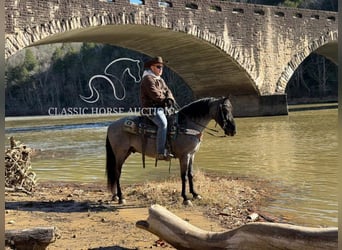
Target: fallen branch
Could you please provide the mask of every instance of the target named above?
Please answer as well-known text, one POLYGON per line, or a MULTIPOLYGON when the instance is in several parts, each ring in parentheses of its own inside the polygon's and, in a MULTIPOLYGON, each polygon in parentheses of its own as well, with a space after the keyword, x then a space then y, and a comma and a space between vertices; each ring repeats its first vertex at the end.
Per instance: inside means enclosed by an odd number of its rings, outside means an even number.
POLYGON ((16 187, 8 188, 10 187, 5 187, 5 190, 3 191, 8 192, 22 192, 29 195, 32 195, 32 192, 30 192, 25 189, 21 187, 16 187))
POLYGON ((13 249, 40 250, 46 249, 47 246, 52 243, 55 242, 58 237, 57 228, 53 227, 40 227, 36 228, 27 229, 19 230, 5 230, 5 245, 13 249))
POLYGON ((10 137, 10 148, 5 150, 5 185, 6 191, 19 191, 23 192, 27 194, 32 194, 33 191, 36 184, 36 174, 32 170, 31 165, 31 161, 32 149, 23 144, 18 141, 15 141, 13 137, 10 137))
POLYGON ((224 232, 214 232, 206 231, 196 227, 181 219, 163 207, 158 205, 152 205, 149 210, 149 216, 147 220, 139 221, 136 224, 137 227, 148 231, 156 235, 176 248, 180 250, 199 250, 204 249, 208 250, 215 249, 284 249, 291 250, 304 249, 308 250, 325 249, 337 249, 338 239, 338 232, 337 228, 315 228, 296 226, 287 224, 260 222, 247 224, 232 230, 224 232))

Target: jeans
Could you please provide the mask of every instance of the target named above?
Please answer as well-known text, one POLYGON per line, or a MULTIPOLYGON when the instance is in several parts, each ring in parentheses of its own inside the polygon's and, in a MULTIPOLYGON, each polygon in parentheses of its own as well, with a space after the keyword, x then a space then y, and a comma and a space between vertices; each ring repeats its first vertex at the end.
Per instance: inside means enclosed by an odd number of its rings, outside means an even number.
POLYGON ((151 117, 149 117, 157 126, 158 127, 157 134, 157 153, 160 154, 164 154, 166 142, 167 132, 167 119, 163 108, 157 108, 156 113, 155 111, 155 116, 151 117))

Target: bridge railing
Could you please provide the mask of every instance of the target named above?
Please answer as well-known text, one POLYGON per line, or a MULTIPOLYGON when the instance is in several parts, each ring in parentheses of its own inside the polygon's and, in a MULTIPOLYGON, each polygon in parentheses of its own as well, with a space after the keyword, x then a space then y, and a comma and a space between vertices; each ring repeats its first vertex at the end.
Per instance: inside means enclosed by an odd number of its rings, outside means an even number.
MULTIPOLYGON (((7 0, 5 3, 6 29, 6 33, 14 33, 13 25, 22 23, 36 25, 40 25, 37 19, 49 19, 49 13, 52 13, 51 9, 56 9, 60 15, 65 11, 66 19, 68 14, 71 15, 73 9, 82 11, 82 16, 91 15, 100 15, 106 12, 123 12, 134 15, 134 11, 148 8, 152 12, 170 12, 171 14, 179 12, 186 13, 191 13, 199 18, 212 17, 220 18, 233 15, 237 18, 263 18, 274 17, 278 18, 280 23, 283 20, 287 22, 294 20, 298 21, 303 20, 313 22, 322 22, 337 23, 338 16, 337 12, 333 12, 314 10, 273 6, 239 3, 235 3, 227 1, 223 1, 187 0, 142 0, 140 4, 134 4, 127 0, 87 0, 81 1, 86 8, 80 8, 78 1, 75 1, 75 5, 73 8, 72 3, 67 4, 63 1, 59 3, 55 3, 56 8, 52 8, 47 5, 49 1, 35 0, 29 0, 26 2, 27 8, 14 0, 7 0), (43 14, 45 10, 48 15, 43 14), (46 4, 46 10, 44 7, 46 4)), ((57 16, 53 12, 52 16, 57 16)))
MULTIPOLYGON (((336 22, 338 18, 337 12, 333 12, 316 10, 305 9, 276 6, 263 5, 240 3, 225 1, 218 1, 192 0, 142 0, 139 5, 128 0, 108 0, 107 3, 119 6, 126 5, 133 5, 138 8, 150 7, 155 8, 163 8, 169 11, 175 10, 176 11, 190 11, 196 14, 196 12, 205 13, 215 13, 218 15, 228 15, 232 14, 247 17, 255 16, 264 17, 273 16, 278 18, 291 19, 302 19, 316 21, 316 20, 331 22, 336 22)), ((98 0, 102 2, 104 0, 98 0)))
POLYGON ((207 1, 194 0, 190 1, 186 0, 141 0, 139 4, 134 3, 129 0, 108 0, 107 3, 122 4, 131 4, 141 6, 154 7, 183 9, 195 11, 198 10, 202 11, 221 12, 230 12, 234 14, 242 14, 247 13, 251 11, 256 15, 264 15, 268 12, 264 9, 274 9, 270 14, 278 17, 284 17, 288 15, 294 18, 298 18, 321 19, 326 19, 329 21, 336 21, 337 17, 337 12, 333 12, 325 11, 315 10, 277 6, 264 5, 241 3, 225 1, 210 1, 210 3, 207 1))

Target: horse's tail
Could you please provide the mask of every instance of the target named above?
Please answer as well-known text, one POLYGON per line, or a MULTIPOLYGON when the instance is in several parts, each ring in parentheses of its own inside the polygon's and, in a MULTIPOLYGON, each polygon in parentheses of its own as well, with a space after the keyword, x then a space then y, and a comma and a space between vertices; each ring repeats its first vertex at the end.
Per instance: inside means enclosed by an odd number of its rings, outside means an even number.
POLYGON ((107 134, 106 143, 106 168, 107 182, 107 186, 108 190, 113 191, 113 187, 115 184, 116 179, 116 175, 117 171, 115 170, 116 166, 116 160, 115 155, 113 151, 109 140, 108 136, 107 134))

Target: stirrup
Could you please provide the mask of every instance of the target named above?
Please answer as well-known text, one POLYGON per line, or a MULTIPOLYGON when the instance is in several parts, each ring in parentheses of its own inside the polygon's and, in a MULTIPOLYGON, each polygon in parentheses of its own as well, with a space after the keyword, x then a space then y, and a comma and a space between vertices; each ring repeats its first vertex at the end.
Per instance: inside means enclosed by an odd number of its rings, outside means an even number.
POLYGON ((169 153, 165 153, 163 154, 159 154, 157 155, 157 159, 160 160, 171 161, 171 158, 175 157, 174 156, 174 155, 169 153))

